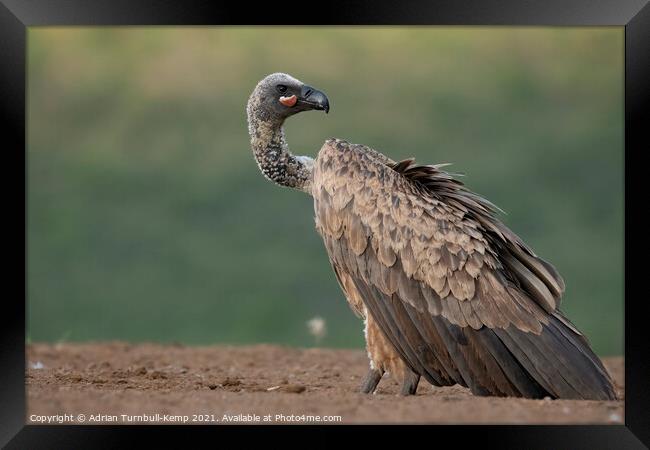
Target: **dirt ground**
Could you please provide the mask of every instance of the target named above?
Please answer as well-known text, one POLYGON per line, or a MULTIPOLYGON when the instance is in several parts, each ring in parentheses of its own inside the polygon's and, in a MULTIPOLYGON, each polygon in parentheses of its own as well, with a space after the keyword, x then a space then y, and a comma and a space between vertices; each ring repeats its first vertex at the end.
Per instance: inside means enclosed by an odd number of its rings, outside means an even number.
MULTIPOLYGON (((83 423, 87 424, 180 423, 376 423, 512 424, 535 423, 623 424, 623 401, 530 400, 526 399, 476 397, 460 386, 435 388, 422 380, 415 397, 397 396, 398 386, 389 378, 382 380, 375 395, 366 395, 356 392, 368 365, 365 352, 358 350, 299 349, 270 345, 239 347, 223 346, 191 347, 176 345, 134 344, 113 342, 90 344, 31 344, 27 350, 27 423, 83 423)), ((619 395, 623 399, 623 359, 615 356, 604 361, 616 382, 619 395)))

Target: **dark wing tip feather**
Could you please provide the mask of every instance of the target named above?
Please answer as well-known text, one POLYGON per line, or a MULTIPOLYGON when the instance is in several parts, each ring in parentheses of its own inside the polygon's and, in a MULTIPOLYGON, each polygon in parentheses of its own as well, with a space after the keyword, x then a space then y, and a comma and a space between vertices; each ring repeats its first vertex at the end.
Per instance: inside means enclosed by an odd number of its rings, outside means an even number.
POLYGON ((561 321, 553 315, 539 335, 532 335, 512 327, 502 330, 494 330, 531 376, 555 398, 594 400, 616 400, 617 398, 612 380, 600 360, 593 352, 584 338, 576 334, 561 321))

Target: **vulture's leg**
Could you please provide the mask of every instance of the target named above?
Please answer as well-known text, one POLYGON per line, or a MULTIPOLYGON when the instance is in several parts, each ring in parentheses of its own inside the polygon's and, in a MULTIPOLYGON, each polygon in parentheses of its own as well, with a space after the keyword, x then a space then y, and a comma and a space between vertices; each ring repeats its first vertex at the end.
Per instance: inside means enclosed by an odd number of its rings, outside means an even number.
POLYGON ((371 368, 362 386, 362 391, 367 393, 374 392, 384 373, 388 372, 397 383, 402 385, 402 395, 409 395, 415 393, 420 378, 410 370, 406 365, 392 345, 385 336, 371 315, 365 310, 366 317, 365 332, 367 349, 371 368))
POLYGON ((415 395, 418 385, 420 379, 420 375, 414 372, 407 368, 404 375, 401 388, 400 395, 406 396, 411 395, 415 395))
POLYGON ((371 367, 361 385, 360 390, 361 393, 369 394, 374 392, 381 379, 383 375, 383 371, 371 367))

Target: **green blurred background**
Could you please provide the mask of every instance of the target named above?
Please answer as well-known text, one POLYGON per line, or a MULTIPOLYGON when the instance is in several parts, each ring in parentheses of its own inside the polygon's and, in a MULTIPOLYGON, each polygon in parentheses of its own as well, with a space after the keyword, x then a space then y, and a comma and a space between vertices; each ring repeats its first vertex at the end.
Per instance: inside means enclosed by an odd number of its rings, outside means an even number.
POLYGON ((312 203, 306 195, 272 185, 261 176, 250 152, 244 105, 256 82, 270 72, 285 71, 326 92, 333 106, 329 115, 314 112, 297 116, 287 123, 288 140, 295 153, 315 155, 325 139, 334 136, 371 146, 395 158, 414 156, 422 163, 454 162, 451 170, 468 174, 463 181, 508 212, 504 221, 563 273, 568 286, 562 307, 603 356, 623 353, 623 28, 461 28, 457 27, 363 28, 191 27, 181 28, 36 28, 28 30, 28 248, 28 341, 77 341, 114 339, 194 344, 271 342, 299 346, 362 347, 362 323, 352 314, 334 278, 322 243, 314 228, 312 203), (317 315, 326 321, 328 334, 318 343, 305 323, 317 315))

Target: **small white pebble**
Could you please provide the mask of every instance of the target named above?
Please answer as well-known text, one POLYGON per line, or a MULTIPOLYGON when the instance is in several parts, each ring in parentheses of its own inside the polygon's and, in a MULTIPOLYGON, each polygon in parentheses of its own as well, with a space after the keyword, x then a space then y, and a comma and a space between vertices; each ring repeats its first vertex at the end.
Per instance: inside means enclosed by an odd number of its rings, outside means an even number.
POLYGON ((270 387, 265 390, 269 391, 272 391, 276 390, 280 388, 279 384, 278 386, 276 386, 270 387))
POLYGON ((622 419, 620 415, 616 413, 611 413, 608 418, 609 418, 609 421, 614 422, 621 422, 622 419))
POLYGON ((315 317, 307 321, 307 326, 309 330, 310 334, 311 334, 315 337, 317 342, 321 340, 325 336, 327 332, 326 327, 326 323, 324 319, 320 317, 315 317))
POLYGON ((30 368, 33 369, 43 369, 44 367, 43 363, 39 361, 35 362, 37 363, 30 363, 30 368))

